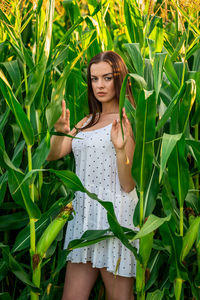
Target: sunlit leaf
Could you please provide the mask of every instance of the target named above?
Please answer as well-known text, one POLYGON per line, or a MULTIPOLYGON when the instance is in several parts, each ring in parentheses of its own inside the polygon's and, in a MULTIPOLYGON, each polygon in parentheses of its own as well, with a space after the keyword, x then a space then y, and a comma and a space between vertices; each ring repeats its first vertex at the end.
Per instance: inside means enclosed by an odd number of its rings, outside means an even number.
POLYGON ((166 55, 166 53, 156 53, 155 56, 153 66, 154 84, 155 91, 156 95, 156 99, 158 99, 159 92, 162 84, 162 78, 163 66, 166 55))
POLYGON ((127 44, 124 44, 124 46, 128 53, 132 63, 135 69, 135 73, 141 76, 142 77, 144 76, 143 59, 141 55, 140 46, 138 43, 131 43, 127 44))
POLYGON ((127 28, 129 40, 129 42, 140 42, 141 47, 143 44, 143 26, 144 26, 141 14, 140 15, 140 11, 138 7, 138 2, 134 0, 130 1, 131 0, 125 0, 124 3, 124 12, 125 20, 127 28))
POLYGON ((55 2, 55 0, 51 0, 53 1, 50 1, 49 14, 47 22, 47 27, 46 38, 44 46, 44 49, 42 50, 42 54, 40 59, 35 67, 33 71, 33 74, 31 78, 31 82, 28 90, 28 94, 26 96, 25 101, 26 105, 31 105, 38 90, 42 82, 45 72, 50 50, 51 42, 52 29, 54 12, 55 2))
POLYGON ((163 19, 160 17, 156 16, 155 15, 150 24, 149 35, 148 33, 148 38, 153 40, 155 41, 154 50, 156 54, 156 52, 158 53, 162 51, 163 49, 164 36, 163 19))
POLYGON ((166 56, 164 67, 165 73, 168 79, 172 85, 176 92, 177 90, 178 92, 178 90, 180 86, 180 82, 178 77, 174 68, 174 65, 172 61, 170 56, 168 54, 167 57, 166 56))
POLYGON ((87 49, 93 42, 95 40, 92 40, 88 46, 87 44, 87 48, 80 52, 76 58, 70 63, 68 63, 60 77, 53 88, 51 96, 51 101, 46 109, 46 116, 49 130, 50 129, 51 129, 61 114, 61 103, 62 99, 64 99, 66 85, 66 81, 70 73, 83 54, 87 49))
POLYGON ((18 89, 20 97, 22 100, 21 91, 21 76, 19 66, 17 60, 12 60, 14 61, 10 61, 2 63, 0 64, 3 65, 5 67, 15 86, 16 92, 18 89))
POLYGON ((186 90, 183 97, 180 105, 179 122, 180 131, 183 132, 185 131, 189 117, 191 110, 195 100, 196 94, 196 84, 194 80, 193 79, 189 79, 191 80, 186 81, 186 90))
POLYGON ((184 31, 183 34, 180 39, 178 43, 172 56, 171 57, 171 61, 173 61, 177 59, 177 55, 178 56, 180 51, 183 46, 184 42, 186 41, 187 37, 186 31, 184 31))

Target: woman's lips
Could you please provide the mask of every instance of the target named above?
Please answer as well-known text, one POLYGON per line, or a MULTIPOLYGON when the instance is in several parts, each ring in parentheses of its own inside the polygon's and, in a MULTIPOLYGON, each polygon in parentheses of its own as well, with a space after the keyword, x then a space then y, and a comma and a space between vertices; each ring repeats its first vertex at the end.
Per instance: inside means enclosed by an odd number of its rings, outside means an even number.
POLYGON ((104 96, 106 94, 102 92, 101 92, 96 94, 99 96, 104 96))

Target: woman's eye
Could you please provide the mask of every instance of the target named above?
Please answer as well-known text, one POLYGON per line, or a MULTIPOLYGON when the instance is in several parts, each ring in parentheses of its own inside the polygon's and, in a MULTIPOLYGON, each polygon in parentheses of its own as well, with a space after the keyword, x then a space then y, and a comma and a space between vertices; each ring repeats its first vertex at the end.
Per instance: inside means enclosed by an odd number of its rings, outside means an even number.
POLYGON ((113 78, 111 77, 105 77, 106 82, 107 81, 109 81, 113 78))
POLYGON ((92 79, 91 77, 91 81, 96 81, 97 79, 93 77, 92 79))

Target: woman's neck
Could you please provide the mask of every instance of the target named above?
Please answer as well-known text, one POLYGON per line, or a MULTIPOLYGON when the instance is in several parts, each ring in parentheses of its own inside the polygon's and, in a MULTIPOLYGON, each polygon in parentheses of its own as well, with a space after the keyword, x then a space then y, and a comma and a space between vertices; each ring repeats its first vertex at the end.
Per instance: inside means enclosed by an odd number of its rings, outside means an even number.
POLYGON ((114 104, 116 103, 102 103, 102 114, 110 114, 119 113, 119 105, 118 103, 114 104))

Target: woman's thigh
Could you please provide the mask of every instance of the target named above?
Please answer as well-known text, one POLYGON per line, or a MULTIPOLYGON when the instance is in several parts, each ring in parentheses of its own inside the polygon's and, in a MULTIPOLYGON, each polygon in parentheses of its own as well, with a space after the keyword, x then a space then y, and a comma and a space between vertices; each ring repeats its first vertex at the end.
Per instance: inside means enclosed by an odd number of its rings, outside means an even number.
POLYGON ((133 289, 134 278, 130 277, 116 276, 109 272, 104 268, 103 267, 100 271, 106 290, 106 300, 134 300, 133 289))
POLYGON ((69 261, 67 264, 65 279, 64 288, 63 293, 62 300, 87 300, 89 297, 92 288, 98 276, 99 272, 98 268, 93 268, 90 262, 84 263, 73 263, 69 261))

